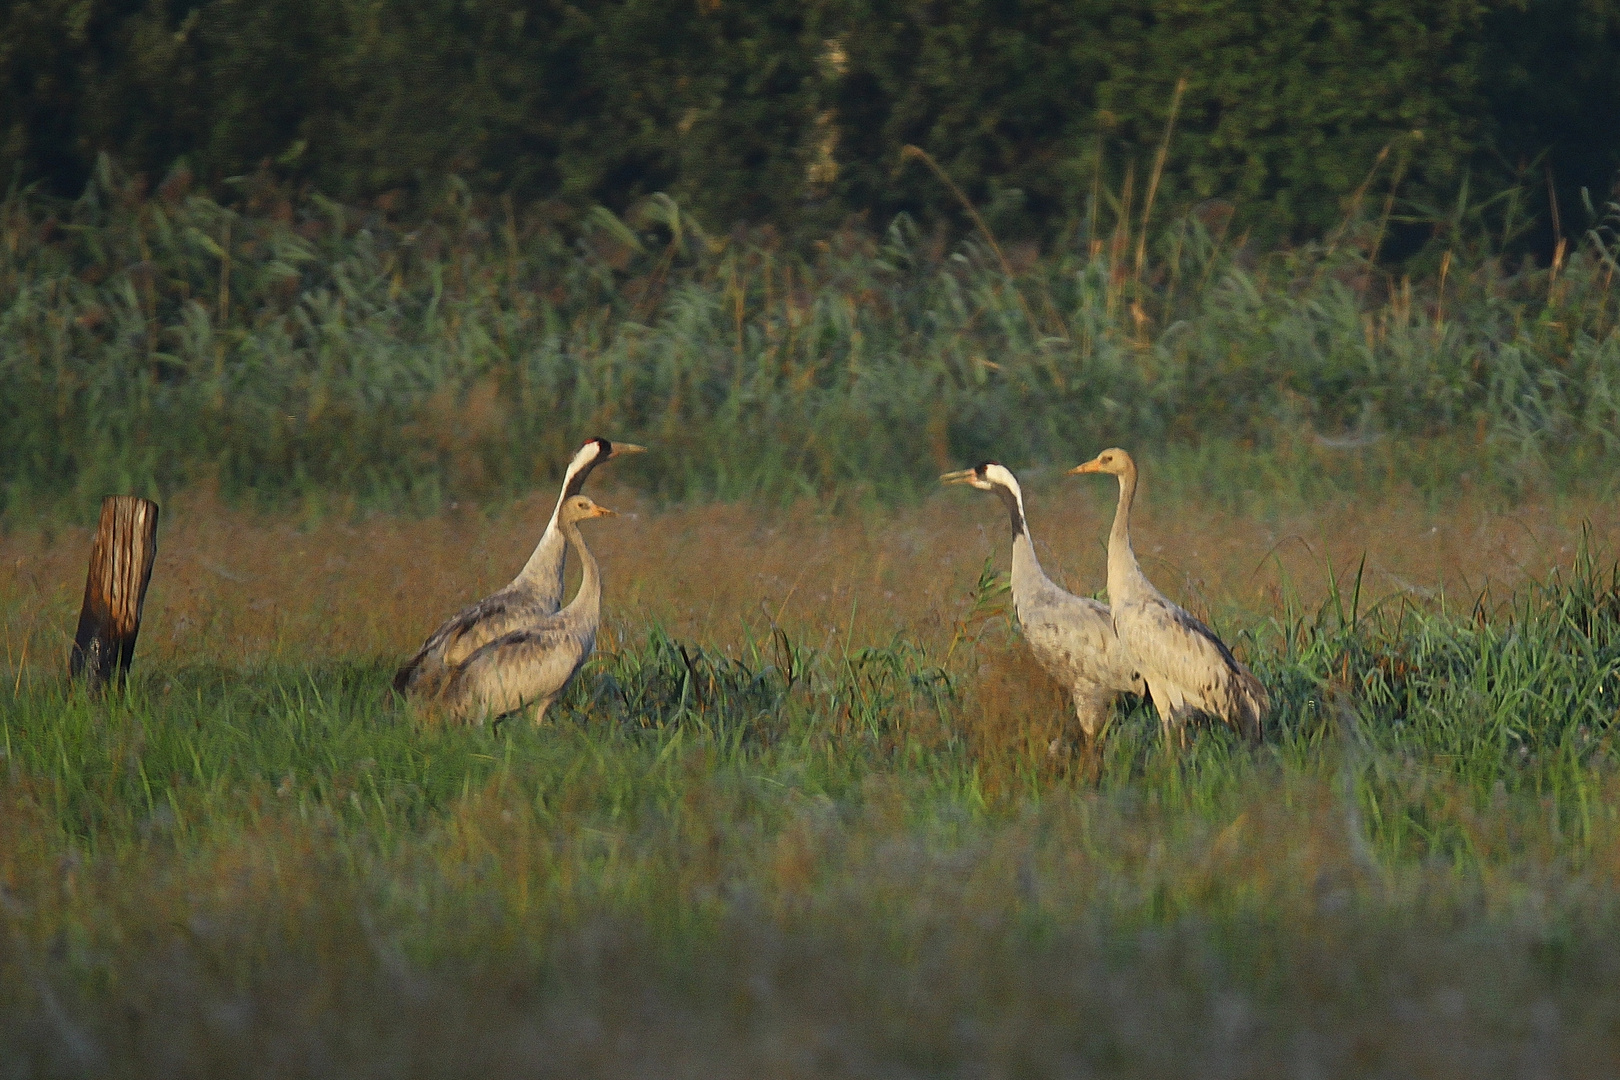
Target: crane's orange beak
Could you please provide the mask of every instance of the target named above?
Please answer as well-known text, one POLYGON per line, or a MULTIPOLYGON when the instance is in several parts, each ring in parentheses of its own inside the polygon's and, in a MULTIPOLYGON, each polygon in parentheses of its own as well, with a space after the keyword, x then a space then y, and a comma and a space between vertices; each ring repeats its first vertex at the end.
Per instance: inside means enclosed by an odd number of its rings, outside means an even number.
POLYGON ((1067 475, 1071 475, 1095 473, 1103 472, 1103 468, 1100 456, 1068 470, 1067 475))
POLYGON ((588 516, 594 517, 619 516, 616 511, 610 509, 599 505, 594 505, 592 513, 588 516))
POLYGON ((943 484, 971 484, 976 478, 976 470, 968 469, 942 474, 939 480, 943 484))

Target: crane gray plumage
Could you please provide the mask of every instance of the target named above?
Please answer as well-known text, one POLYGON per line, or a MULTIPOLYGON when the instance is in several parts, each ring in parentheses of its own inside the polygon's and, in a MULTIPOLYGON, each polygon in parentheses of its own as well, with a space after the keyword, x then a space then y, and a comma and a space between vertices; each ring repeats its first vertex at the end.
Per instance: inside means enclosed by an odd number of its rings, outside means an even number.
POLYGON ((601 584, 598 566, 579 533, 578 522, 615 513, 593 503, 587 496, 577 495, 565 500, 557 519, 559 530, 574 549, 582 568, 581 584, 573 600, 564 608, 520 629, 503 634, 478 647, 450 672, 440 697, 453 719, 478 723, 533 705, 533 721, 540 724, 548 707, 567 685, 592 653, 600 621, 601 584))
POLYGON ((1027 528, 1020 486, 1012 473, 998 463, 985 462, 974 469, 945 474, 941 482, 966 484, 997 494, 1007 509, 1013 533, 1011 592, 1018 621, 1032 654, 1043 669, 1070 691, 1079 722, 1088 739, 1095 742, 1105 727, 1115 700, 1123 693, 1144 693, 1144 687, 1119 643, 1108 606, 1092 598, 1074 596, 1054 583, 1042 570, 1027 528))
POLYGON ((569 463, 556 507, 537 545, 517 577, 502 589, 455 614, 428 637, 417 653, 397 671, 392 685, 402 693, 433 695, 443 689, 444 680, 477 649, 499 637, 528 627, 561 609, 567 545, 558 522, 565 501, 581 494, 585 481, 596 466, 617 456, 644 451, 645 447, 595 438, 582 445, 569 463))
POLYGON ((1168 740, 1172 726, 1181 735, 1190 716, 1197 711, 1222 719, 1251 740, 1258 740, 1270 701, 1264 686, 1207 626, 1159 592, 1140 569, 1130 542, 1129 517, 1137 486, 1137 469, 1129 453, 1114 447, 1071 470, 1069 474, 1104 473, 1119 478, 1119 498, 1108 544, 1108 592, 1115 628, 1137 670, 1146 682, 1168 740))

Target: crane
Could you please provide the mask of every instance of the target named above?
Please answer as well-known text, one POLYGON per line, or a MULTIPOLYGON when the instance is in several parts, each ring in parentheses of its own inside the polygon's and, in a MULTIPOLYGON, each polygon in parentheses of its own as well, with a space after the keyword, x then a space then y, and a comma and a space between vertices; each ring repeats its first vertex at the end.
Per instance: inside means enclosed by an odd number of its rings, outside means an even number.
POLYGON ((434 695, 443 689, 444 679, 476 649, 500 636, 527 627, 560 610, 564 589, 564 571, 567 546, 558 519, 567 500, 580 494, 587 478, 596 466, 617 456, 643 452, 645 448, 636 444, 615 443, 600 437, 585 441, 569 463, 556 507, 537 545, 518 576, 500 590, 457 613, 435 630, 413 657, 397 671, 392 684, 399 693, 434 695))
POLYGON ((1012 472, 996 462, 986 462, 968 470, 944 474, 940 480, 946 484, 964 484, 997 494, 1009 513, 1013 538, 1010 588, 1020 628, 1039 666, 1071 692, 1077 717, 1089 743, 1095 744, 1105 729, 1114 701, 1123 693, 1144 694, 1143 680, 1136 674, 1118 640, 1108 606, 1096 600, 1071 594, 1049 579, 1040 566, 1027 528, 1020 485, 1012 472))
POLYGON ((601 585, 598 564, 585 545, 576 525, 581 521, 615 514, 584 495, 569 497, 559 509, 558 528, 581 562, 582 576, 577 594, 566 607, 525 627, 501 635, 480 646, 450 672, 441 696, 453 719, 478 723, 533 705, 533 722, 540 724, 548 707, 567 685, 592 653, 600 622, 601 585))
POLYGON ((1137 671, 1142 675, 1160 718, 1167 744, 1173 727, 1184 743, 1186 721, 1200 711, 1223 720, 1251 740, 1258 741, 1270 702, 1266 689, 1206 625, 1164 596, 1141 571, 1131 546, 1129 518, 1137 487, 1138 470, 1131 456, 1123 449, 1111 448, 1069 471, 1069 475, 1099 473, 1118 477, 1120 494, 1108 542, 1107 586, 1115 629, 1137 671))

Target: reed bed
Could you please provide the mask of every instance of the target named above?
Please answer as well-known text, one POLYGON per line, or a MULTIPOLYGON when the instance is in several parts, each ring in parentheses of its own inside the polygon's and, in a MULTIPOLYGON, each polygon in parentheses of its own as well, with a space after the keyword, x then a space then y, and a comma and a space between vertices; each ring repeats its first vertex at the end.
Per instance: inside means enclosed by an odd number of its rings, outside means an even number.
POLYGON ((83 198, 66 204, 15 191, 0 206, 0 374, 0 509, 10 518, 55 507, 80 517, 105 489, 161 494, 212 481, 228 496, 317 506, 425 509, 523 492, 589 433, 631 438, 660 448, 631 471, 638 486, 662 499, 914 495, 940 470, 992 456, 1015 465, 1066 459, 1113 442, 1157 450, 1193 483, 1238 498, 1256 477, 1199 469, 1199 455, 1212 446, 1255 447, 1304 496, 1396 480, 1438 492, 1469 483, 1524 489, 1609 483, 1620 429, 1620 357, 1612 214, 1549 268, 1515 264, 1489 238, 1443 222, 1409 278, 1376 262, 1387 221, 1353 216, 1327 240, 1265 255, 1226 231, 1227 208, 1212 204, 1159 225, 1101 204, 1087 226, 1045 252, 979 235, 951 245, 900 218, 875 234, 851 230, 798 254, 760 230, 709 236, 668 199, 651 198, 621 219, 603 210, 566 233, 536 212, 478 205, 456 189, 429 219, 398 223, 382 208, 351 208, 244 177, 233 206, 187 190, 182 175, 151 192, 105 163, 83 198), (1323 447, 1337 454, 1324 472, 1313 459, 1323 447))

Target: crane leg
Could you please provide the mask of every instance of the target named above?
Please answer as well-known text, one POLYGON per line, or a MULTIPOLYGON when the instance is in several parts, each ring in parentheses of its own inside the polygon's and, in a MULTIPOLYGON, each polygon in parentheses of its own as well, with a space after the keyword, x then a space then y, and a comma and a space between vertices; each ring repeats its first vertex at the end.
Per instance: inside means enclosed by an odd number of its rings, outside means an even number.
POLYGON ((551 702, 551 698, 542 698, 535 706, 532 713, 532 721, 536 727, 542 726, 544 722, 544 716, 551 702))

